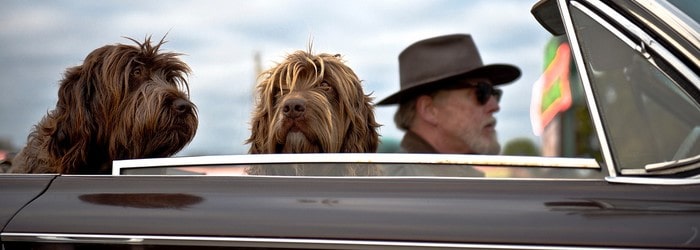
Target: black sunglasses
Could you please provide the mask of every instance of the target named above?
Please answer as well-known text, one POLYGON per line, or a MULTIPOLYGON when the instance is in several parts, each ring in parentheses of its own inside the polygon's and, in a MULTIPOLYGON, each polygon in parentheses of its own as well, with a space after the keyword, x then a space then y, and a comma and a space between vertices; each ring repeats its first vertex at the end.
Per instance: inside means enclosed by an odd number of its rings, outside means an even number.
POLYGON ((500 101, 503 91, 500 89, 495 88, 493 85, 486 82, 478 82, 474 85, 470 85, 469 87, 471 88, 475 88, 476 90, 476 94, 477 100, 481 105, 485 105, 489 100, 490 97, 493 96, 495 97, 497 101, 500 101))

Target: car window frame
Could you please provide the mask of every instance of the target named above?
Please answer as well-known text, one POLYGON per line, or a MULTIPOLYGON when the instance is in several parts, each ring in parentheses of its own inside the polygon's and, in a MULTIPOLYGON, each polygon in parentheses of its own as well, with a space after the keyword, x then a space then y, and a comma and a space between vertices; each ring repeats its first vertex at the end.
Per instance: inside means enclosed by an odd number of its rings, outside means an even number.
MULTIPOLYGON (((595 0, 580 1, 576 0, 555 0, 560 11, 564 30, 570 44, 575 64, 582 82, 586 99, 598 137, 603 157, 602 165, 607 167, 609 175, 606 180, 617 183, 654 184, 680 185, 700 183, 696 176, 688 177, 692 179, 678 179, 647 177, 640 177, 625 173, 616 165, 609 140, 607 128, 603 121, 598 101, 595 96, 588 70, 585 63, 582 50, 570 8, 576 8, 584 12, 588 17, 593 19, 611 33, 627 43, 630 47, 640 53, 644 53, 646 49, 653 49, 655 53, 673 67, 676 73, 687 79, 696 88, 700 85, 700 81, 697 75, 667 48, 641 28, 606 4, 601 1, 595 0), (624 31, 620 30, 619 26, 624 27, 624 31), (632 41, 640 41, 639 45, 632 41)), ((549 25, 557 24, 555 20, 544 20, 549 25)), ((663 69, 658 65, 654 65, 661 71, 668 73, 668 69, 663 69)))
MULTIPOLYGON (((118 160, 113 162, 112 176, 129 175, 127 171, 137 169, 177 168, 182 167, 205 166, 241 166, 261 164, 351 164, 355 163, 362 164, 415 164, 438 165, 475 166, 491 167, 530 168, 579 169, 604 171, 595 159, 591 158, 522 156, 490 155, 438 154, 385 153, 324 153, 320 154, 262 154, 198 156, 140 159, 118 160)), ((472 177, 455 177, 410 176, 408 177, 435 178, 474 178, 472 177)), ((374 176, 366 178, 404 178, 404 176, 374 176)), ((317 176, 322 179, 328 176, 317 176)), ((566 178, 552 178, 556 179, 568 179, 566 178)))

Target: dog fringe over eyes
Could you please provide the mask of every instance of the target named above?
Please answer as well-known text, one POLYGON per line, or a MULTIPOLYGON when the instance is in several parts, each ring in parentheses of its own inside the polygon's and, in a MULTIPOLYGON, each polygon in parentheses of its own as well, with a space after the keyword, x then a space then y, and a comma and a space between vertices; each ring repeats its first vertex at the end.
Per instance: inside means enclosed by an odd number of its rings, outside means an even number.
MULTIPOLYGON (((251 121, 251 135, 245 142, 250 145, 249 153, 255 154, 278 153, 312 153, 316 152, 337 153, 371 153, 377 151, 379 136, 376 130, 380 126, 374 119, 372 100, 369 94, 365 95, 360 81, 351 68, 345 65, 340 55, 322 53, 314 55, 309 51, 300 50, 288 55, 284 61, 260 74, 258 84, 256 88, 255 105, 251 121), (301 116, 290 117, 282 111, 290 100, 303 100, 305 107, 301 116), (295 134, 289 134, 293 127, 295 134)), ((271 169, 267 166, 254 166, 245 171, 250 174, 293 175, 337 175, 377 175, 380 171, 375 167, 363 168, 352 166, 320 170, 314 170, 296 166, 292 169, 285 167, 271 169)))
MULTIPOLYGON (((167 35, 166 33, 155 45, 151 42, 152 36, 146 36, 143 43, 131 37, 123 37, 135 43, 139 47, 143 57, 147 58, 151 58, 155 61, 166 61, 171 64, 169 68, 163 69, 170 72, 179 72, 183 74, 173 74, 166 76, 172 79, 176 84, 177 88, 180 89, 190 98, 190 90, 188 82, 186 78, 190 75, 191 69, 188 65, 176 58, 186 54, 173 52, 160 52, 160 47, 168 42, 166 39, 167 35)), ((129 62, 128 68, 133 68, 132 62, 140 65, 144 65, 147 63, 136 58, 129 62)), ((130 72, 124 72, 128 74, 130 72)))
POLYGON ((378 142, 378 134, 376 130, 380 125, 375 122, 370 94, 365 95, 362 89, 361 82, 351 69, 343 64, 342 56, 323 53, 314 56, 308 51, 300 50, 288 55, 284 61, 260 74, 257 89, 255 109, 251 123, 252 135, 246 142, 251 144, 250 153, 272 153, 276 152, 274 144, 285 142, 283 134, 273 138, 276 123, 280 121, 280 100, 292 92, 301 91, 310 98, 323 102, 326 97, 337 108, 333 109, 326 108, 318 102, 309 105, 321 107, 321 110, 314 110, 315 118, 316 129, 337 131, 331 134, 325 135, 323 140, 319 141, 328 152, 375 152, 378 142), (319 92, 318 87, 324 81, 330 85, 330 96, 322 97, 328 93, 319 92))

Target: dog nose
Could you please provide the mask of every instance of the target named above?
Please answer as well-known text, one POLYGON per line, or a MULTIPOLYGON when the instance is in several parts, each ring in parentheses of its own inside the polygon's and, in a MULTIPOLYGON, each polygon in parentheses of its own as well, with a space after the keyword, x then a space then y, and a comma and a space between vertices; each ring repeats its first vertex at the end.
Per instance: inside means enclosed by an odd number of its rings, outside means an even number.
POLYGON ((171 108, 178 113, 184 113, 190 111, 193 107, 191 103, 191 102, 181 98, 177 98, 179 99, 174 100, 171 105, 172 105, 171 108))
POLYGON ((286 117, 294 119, 300 117, 305 111, 305 101, 302 99, 290 99, 284 102, 283 112, 286 117))

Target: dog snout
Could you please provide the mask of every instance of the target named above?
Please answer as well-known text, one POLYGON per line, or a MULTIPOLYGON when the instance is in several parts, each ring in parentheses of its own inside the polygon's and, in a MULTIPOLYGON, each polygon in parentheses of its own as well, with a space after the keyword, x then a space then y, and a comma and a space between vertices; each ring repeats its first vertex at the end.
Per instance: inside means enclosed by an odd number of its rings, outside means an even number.
POLYGON ((284 115, 289 118, 294 119, 299 117, 302 116, 306 109, 306 105, 304 99, 295 98, 294 99, 290 99, 286 101, 285 101, 284 105, 283 110, 284 115))
POLYGON ((191 111, 193 108, 193 104, 187 100, 181 98, 177 98, 172 102, 171 107, 174 111, 181 114, 184 113, 191 111))

